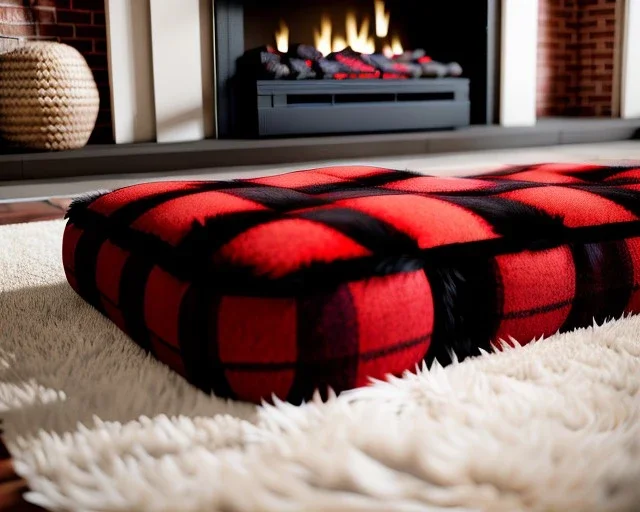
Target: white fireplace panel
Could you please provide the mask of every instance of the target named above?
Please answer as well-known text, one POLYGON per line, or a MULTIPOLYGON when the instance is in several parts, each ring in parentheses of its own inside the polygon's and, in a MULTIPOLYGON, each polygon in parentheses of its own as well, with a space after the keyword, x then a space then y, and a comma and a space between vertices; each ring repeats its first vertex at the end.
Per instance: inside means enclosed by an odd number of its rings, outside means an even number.
POLYGON ((500 60, 501 65, 500 82, 500 124, 504 126, 531 126, 536 124, 536 103, 538 16, 538 0, 502 0, 502 14, 500 60))
POLYGON ((107 23, 107 31, 113 134, 116 143, 154 142, 156 136, 155 110, 153 94, 153 74, 151 56, 151 45, 149 0, 107 0, 105 4, 107 23))
POLYGON ((200 16, 200 0, 150 0, 152 52, 157 142, 162 143, 200 140, 205 138, 204 108, 201 51, 200 16))

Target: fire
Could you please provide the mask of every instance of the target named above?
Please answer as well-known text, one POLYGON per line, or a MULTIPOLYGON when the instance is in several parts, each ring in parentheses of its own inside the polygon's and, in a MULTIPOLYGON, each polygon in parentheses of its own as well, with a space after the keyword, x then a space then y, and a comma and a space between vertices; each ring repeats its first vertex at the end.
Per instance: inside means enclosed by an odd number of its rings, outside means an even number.
POLYGON ((404 54, 404 49, 402 45, 399 37, 396 35, 392 37, 391 43, 384 46, 383 50, 383 54, 389 58, 395 56, 404 54))
POLYGON ((315 47, 325 56, 332 52, 337 52, 342 50, 349 46, 355 51, 370 54, 375 52, 375 41, 373 37, 369 35, 370 21, 366 16, 359 27, 355 13, 349 12, 346 17, 345 22, 345 26, 346 38, 340 35, 333 35, 333 27, 330 18, 326 15, 321 19, 320 30, 314 30, 315 47))
POLYGON ((379 38, 383 38, 387 37, 388 33, 389 26, 390 20, 390 13, 385 10, 385 5, 384 0, 374 0, 375 13, 376 27, 376 36, 379 38))
POLYGON ((332 51, 335 52, 339 52, 345 49, 348 45, 347 41, 343 38, 339 36, 335 36, 333 40, 332 47, 332 51))
MULTIPOLYGON (((357 52, 367 54, 376 53, 375 37, 370 34, 370 21, 369 17, 364 17, 360 25, 358 19, 353 11, 347 13, 345 20, 345 31, 346 37, 338 34, 334 34, 334 29, 330 18, 325 15, 321 18, 319 29, 314 29, 314 39, 315 47, 325 56, 332 52, 339 52, 348 46, 357 52)), ((390 18, 390 13, 386 11, 384 0, 374 0, 375 16, 375 33, 378 38, 385 38, 388 34, 390 18)), ((280 52, 287 53, 289 45, 289 28, 283 20, 275 34, 276 46, 280 52)), ((392 40, 388 49, 394 53, 402 53, 402 47, 397 37, 392 40)))
POLYGON ((314 30, 314 34, 315 44, 316 49, 324 55, 328 55, 332 50, 331 38, 332 34, 332 26, 330 18, 327 16, 322 16, 321 22, 320 31, 314 30))
POLYGON ((393 37, 391 45, 392 51, 395 55, 400 55, 404 53, 404 50, 399 38, 397 35, 393 37))
POLYGON ((361 26, 359 28, 355 13, 349 12, 347 15, 345 23, 347 38, 346 38, 348 45, 355 51, 360 53, 369 54, 375 53, 375 42, 374 38, 369 36, 369 31, 370 21, 368 17, 364 18, 361 26))
POLYGON ((278 51, 283 53, 287 53, 289 48, 289 29, 285 22, 281 19, 279 30, 275 32, 276 46, 278 51))

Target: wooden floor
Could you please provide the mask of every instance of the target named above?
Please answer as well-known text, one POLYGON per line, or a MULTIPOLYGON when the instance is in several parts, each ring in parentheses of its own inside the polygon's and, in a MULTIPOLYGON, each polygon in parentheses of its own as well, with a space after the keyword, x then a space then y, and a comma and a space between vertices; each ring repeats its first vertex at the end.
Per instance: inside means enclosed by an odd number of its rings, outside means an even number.
POLYGON ((52 199, 37 201, 28 201, 0 203, 0 225, 60 219, 63 218, 72 199, 50 198, 52 199))

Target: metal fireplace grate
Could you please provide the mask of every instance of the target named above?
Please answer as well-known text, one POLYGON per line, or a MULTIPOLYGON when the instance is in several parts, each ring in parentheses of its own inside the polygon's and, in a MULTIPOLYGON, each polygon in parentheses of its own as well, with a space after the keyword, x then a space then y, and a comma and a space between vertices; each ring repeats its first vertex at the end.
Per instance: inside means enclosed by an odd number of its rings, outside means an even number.
POLYGON ((262 137, 291 135, 421 130, 452 128, 470 125, 469 79, 461 78, 441 79, 391 80, 337 80, 291 81, 275 80, 257 81, 254 88, 246 91, 247 96, 239 98, 244 111, 243 120, 254 125, 250 131, 262 137))

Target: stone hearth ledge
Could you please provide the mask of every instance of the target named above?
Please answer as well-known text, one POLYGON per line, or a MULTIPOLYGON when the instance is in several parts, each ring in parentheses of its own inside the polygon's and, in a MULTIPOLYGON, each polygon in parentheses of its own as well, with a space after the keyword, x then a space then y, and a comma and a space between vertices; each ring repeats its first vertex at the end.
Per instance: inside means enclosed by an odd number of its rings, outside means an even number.
POLYGON ((453 131, 316 137, 260 140, 211 140, 166 144, 147 143, 98 146, 88 146, 83 149, 59 153, 40 153, 0 155, 0 181, 81 177, 134 173, 149 173, 244 166, 275 165, 355 158, 359 159, 485 150, 506 149, 567 144, 607 142, 640 138, 640 118, 634 119, 546 119, 531 127, 476 126, 453 131))

